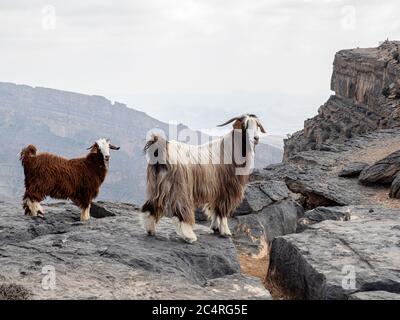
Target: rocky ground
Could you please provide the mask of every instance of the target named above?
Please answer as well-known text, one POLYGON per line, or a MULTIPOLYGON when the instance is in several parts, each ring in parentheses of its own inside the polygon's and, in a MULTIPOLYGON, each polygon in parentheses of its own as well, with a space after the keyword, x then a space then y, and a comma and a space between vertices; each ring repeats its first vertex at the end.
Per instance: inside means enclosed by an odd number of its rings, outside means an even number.
POLYGON ((230 239, 221 238, 212 234, 205 226, 197 225, 195 231, 198 235, 199 241, 192 245, 184 243, 176 236, 172 223, 167 219, 161 220, 156 237, 148 237, 142 227, 139 213, 134 206, 122 204, 104 203, 100 204, 102 209, 94 208, 93 215, 99 218, 93 218, 86 224, 79 222, 79 210, 72 205, 62 203, 45 206, 46 220, 28 218, 24 216, 20 206, 0 202, 0 298, 59 299, 252 299, 270 299, 270 295, 258 279, 241 273, 235 247, 230 239), (44 290, 41 283, 46 275, 42 273, 45 266, 55 267, 56 285, 54 290, 44 290))
MULTIPOLYGON (((399 130, 389 129, 370 133, 347 141, 343 144, 330 144, 330 149, 298 152, 286 162, 255 171, 245 193, 245 199, 229 222, 234 238, 226 239, 211 234, 203 214, 198 212, 196 230, 199 241, 192 245, 181 242, 168 218, 162 219, 156 238, 147 237, 143 231, 137 208, 128 204, 100 203, 93 207, 91 221, 86 224, 79 223, 79 211, 74 205, 63 203, 46 205, 46 221, 26 218, 18 204, 0 203, 0 297, 40 299, 45 298, 68 299, 120 298, 137 299, 173 298, 214 299, 271 299, 288 299, 399 299, 400 290, 400 200, 389 196, 391 184, 364 184, 359 181, 359 176, 377 172, 371 165, 382 163, 381 158, 394 159, 393 152, 400 149, 399 130), (55 266, 57 283, 55 290, 44 290, 41 283, 43 278, 42 269, 45 265, 55 266)), ((385 166, 379 165, 381 172, 393 171, 384 160, 385 166)))
POLYGON ((399 211, 387 209, 382 207, 360 206, 349 206, 338 209, 349 216, 349 221, 337 221, 327 220, 310 226, 306 231, 277 238, 273 241, 267 278, 268 282, 281 293, 283 297, 295 299, 347 299, 364 292, 378 292, 381 297, 390 293, 395 297, 400 298, 400 226, 399 211))

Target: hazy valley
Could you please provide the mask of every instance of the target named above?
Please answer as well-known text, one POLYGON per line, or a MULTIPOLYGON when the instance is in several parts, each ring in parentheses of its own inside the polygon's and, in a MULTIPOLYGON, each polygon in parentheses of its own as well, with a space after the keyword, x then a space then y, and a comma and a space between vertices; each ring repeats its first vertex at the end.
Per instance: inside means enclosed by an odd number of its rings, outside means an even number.
MULTIPOLYGON (((98 199, 126 202, 139 204, 144 199, 145 189, 145 171, 146 161, 143 151, 146 135, 151 129, 160 129, 169 135, 169 124, 157 120, 142 112, 129 108, 124 104, 117 102, 113 103, 102 96, 93 96, 45 88, 35 88, 24 85, 17 85, 10 83, 0 83, 0 141, 8 147, 0 149, 0 199, 19 199, 23 192, 23 171, 18 159, 20 150, 28 144, 35 144, 40 151, 52 152, 65 157, 77 157, 85 154, 87 147, 100 137, 110 137, 113 143, 121 146, 121 150, 112 154, 109 174, 101 189, 98 199)), ((278 148, 264 144, 258 147, 255 165, 260 168, 269 164, 281 161, 283 151, 278 148)), ((177 134, 187 127, 179 123, 177 127, 177 134)), ((218 119, 222 122, 228 119, 218 119)), ((201 133, 197 132, 199 138, 201 133)))

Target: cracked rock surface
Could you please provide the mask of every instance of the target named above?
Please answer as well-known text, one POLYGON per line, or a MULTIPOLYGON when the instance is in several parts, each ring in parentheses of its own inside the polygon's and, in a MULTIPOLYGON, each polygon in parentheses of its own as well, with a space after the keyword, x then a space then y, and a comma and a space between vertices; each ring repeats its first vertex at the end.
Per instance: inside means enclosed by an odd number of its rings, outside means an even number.
POLYGON ((18 205, 0 202, 0 298, 16 298, 14 295, 21 291, 21 298, 40 299, 270 299, 270 295, 258 279, 244 275, 240 271, 236 250, 231 239, 221 238, 212 234, 206 227, 197 225, 195 229, 199 240, 194 244, 185 244, 176 235, 170 219, 162 219, 157 229, 157 235, 149 238, 143 230, 139 212, 131 205, 111 203, 103 203, 97 204, 103 209, 96 208, 98 216, 103 218, 93 218, 87 223, 79 223, 79 210, 71 204, 60 203, 44 205, 46 220, 34 219, 25 216, 18 205), (42 286, 44 275, 42 271, 44 266, 51 266, 55 268, 56 281, 55 290, 44 290, 42 286))
MULTIPOLYGON (((386 209, 381 207, 357 206, 345 208, 351 215, 350 221, 332 221, 328 220, 312 225, 305 231, 301 233, 288 235, 276 238, 272 244, 269 268, 267 278, 271 285, 279 289, 286 298, 299 299, 347 299, 353 297, 356 293, 366 291, 382 291, 388 294, 400 294, 400 223, 399 210, 386 209), (354 286, 349 278, 354 279, 354 286)), ((359 298, 364 297, 360 293, 359 298)))

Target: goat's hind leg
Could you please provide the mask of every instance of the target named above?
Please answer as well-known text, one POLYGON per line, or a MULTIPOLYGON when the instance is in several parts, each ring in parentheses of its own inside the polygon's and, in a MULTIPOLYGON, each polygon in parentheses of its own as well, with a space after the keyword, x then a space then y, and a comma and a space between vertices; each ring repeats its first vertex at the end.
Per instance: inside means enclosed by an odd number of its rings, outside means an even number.
MULTIPOLYGON (((193 210, 189 209, 185 212, 181 210, 175 209, 172 211, 173 215, 173 220, 175 225, 176 231, 177 234, 185 241, 189 243, 193 243, 197 241, 197 237, 193 230, 193 225, 195 224, 194 209, 193 210)), ((176 207, 179 208, 179 206, 176 207)))
POLYGON ((218 216, 220 220, 219 229, 220 236, 225 237, 231 237, 232 235, 228 225, 228 219, 229 213, 232 210, 226 209, 230 207, 228 206, 224 203, 220 204, 222 205, 217 206, 215 210, 216 216, 218 216))
POLYGON ((26 192, 23 198, 23 206, 25 213, 25 215, 28 215, 32 217, 39 217, 43 219, 44 219, 44 211, 40 203, 40 200, 36 197, 32 196, 27 193, 26 192))
POLYGON ((212 230, 214 234, 219 234, 220 232, 220 225, 221 221, 219 217, 216 214, 214 209, 207 206, 203 208, 207 216, 211 221, 210 229, 212 230))
POLYGON ((179 220, 179 218, 175 216, 173 219, 175 225, 176 233, 185 241, 189 243, 193 243, 197 241, 197 237, 193 230, 193 226, 190 224, 183 221, 179 220))

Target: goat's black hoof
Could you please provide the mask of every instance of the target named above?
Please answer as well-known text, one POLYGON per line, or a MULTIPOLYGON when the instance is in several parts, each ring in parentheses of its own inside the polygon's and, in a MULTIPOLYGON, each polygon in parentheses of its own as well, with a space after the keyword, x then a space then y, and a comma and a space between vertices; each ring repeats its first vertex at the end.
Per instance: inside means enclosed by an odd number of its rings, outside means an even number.
POLYGON ((214 234, 220 234, 220 232, 219 228, 214 228, 210 229, 212 230, 214 234))
POLYGON ((147 231, 147 235, 150 236, 155 236, 155 232, 153 231, 147 231))
POLYGON ((225 234, 227 233, 223 234, 220 233, 219 236, 222 238, 232 238, 232 234, 225 234))

